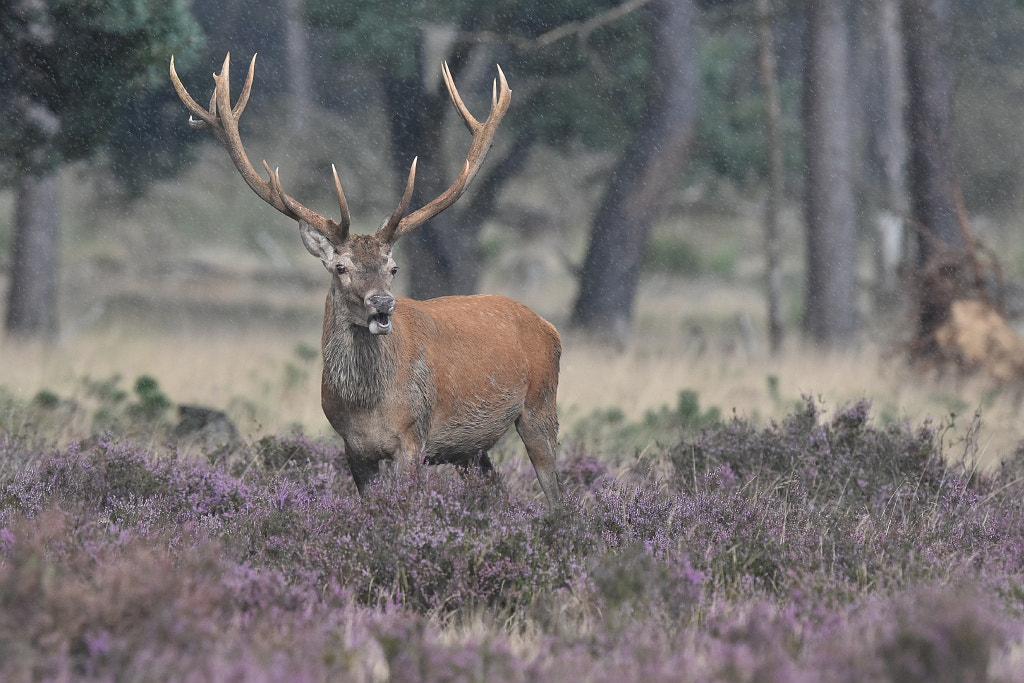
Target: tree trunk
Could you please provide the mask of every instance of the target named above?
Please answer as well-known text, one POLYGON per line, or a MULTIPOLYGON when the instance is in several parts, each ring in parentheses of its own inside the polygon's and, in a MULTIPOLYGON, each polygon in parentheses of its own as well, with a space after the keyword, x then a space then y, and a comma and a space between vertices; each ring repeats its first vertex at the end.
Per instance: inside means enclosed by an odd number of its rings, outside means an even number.
MULTIPOLYGON (((918 236, 917 265, 919 276, 943 250, 963 251, 966 246, 957 215, 952 113, 953 75, 948 55, 952 39, 952 0, 904 0, 902 8, 908 87, 907 126, 910 150, 909 167, 909 183, 911 212, 918 236)), ((945 317, 949 301, 934 301, 926 296, 919 304, 917 334, 919 339, 927 339, 945 317)))
MULTIPOLYGON (((441 192, 440 179, 443 174, 440 122, 443 118, 443 101, 438 94, 429 93, 419 75, 423 70, 418 66, 413 78, 397 78, 387 74, 383 75, 385 107, 391 123, 391 156, 393 172, 396 179, 395 203, 404 189, 412 159, 417 156, 417 180, 409 211, 414 210, 441 192)), ((447 244, 440 239, 437 226, 446 219, 442 214, 417 229, 401 241, 410 277, 410 297, 420 299, 452 293, 449 289, 453 257, 448 253, 447 244)))
POLYGON ((779 219, 779 213, 783 198, 784 178, 783 152, 781 128, 781 107, 778 89, 777 68, 774 47, 771 0, 756 0, 755 6, 759 72, 764 106, 765 143, 768 155, 768 165, 764 223, 766 303, 769 350, 774 356, 780 350, 783 338, 781 253, 779 219))
POLYGON ((857 255, 857 224, 852 179, 852 163, 847 82, 849 71, 848 25, 845 0, 810 0, 808 5, 807 50, 804 80, 804 115, 803 132, 805 163, 804 215, 807 234, 806 306, 803 331, 815 342, 825 345, 843 345, 852 342, 858 327, 856 267, 857 255))
POLYGON ((536 138, 528 135, 520 135, 513 140, 512 144, 501 158, 489 160, 490 172, 485 174, 482 170, 474 181, 473 196, 462 200, 465 204, 450 216, 450 221, 440 228, 448 233, 459 246, 458 269, 449 285, 452 292, 469 294, 477 291, 481 272, 481 258, 479 236, 486 218, 493 215, 495 205, 504 185, 524 168, 536 138))
POLYGON ((304 135, 308 128, 313 98, 313 89, 309 63, 307 33, 308 29, 302 15, 302 0, 283 0, 283 7, 285 15, 285 50, 286 72, 288 77, 287 92, 290 102, 288 121, 290 132, 298 136, 304 135))
POLYGON ((948 54, 952 37, 951 18, 952 0, 904 0, 902 16, 905 40, 908 96, 907 123, 910 144, 909 177, 912 216, 919 226, 918 265, 925 265, 937 243, 962 250, 964 243, 956 214, 952 110, 953 76, 948 54))
MULTIPOLYGON (((466 235, 459 228, 459 211, 450 208, 423 225, 403 240, 410 272, 409 297, 422 300, 442 296, 468 294, 475 292, 480 270, 480 257, 475 236, 466 235)), ((433 198, 424 196, 424 203, 433 198)))
MULTIPOLYGON (((409 209, 414 210, 441 194, 455 178, 459 169, 448 171, 443 142, 445 114, 451 106, 445 87, 441 86, 430 92, 421 78, 395 79, 385 76, 385 98, 388 110, 392 115, 392 155, 394 171, 403 190, 413 156, 418 156, 416 188, 409 209)), ((479 256, 476 241, 480 220, 460 219, 461 210, 456 205, 435 217, 404 238, 401 244, 409 267, 409 296, 416 299, 425 299, 454 294, 468 294, 475 291, 479 270, 479 256)), ((468 135, 461 125, 457 131, 460 162, 469 147, 468 135)), ((456 77, 461 60, 449 59, 449 63, 456 77)), ((422 65, 416 71, 423 72, 422 65)))
POLYGON ((53 341, 57 332, 57 285, 59 238, 59 175, 56 170, 39 174, 28 173, 21 176, 16 189, 15 230, 12 248, 12 268, 6 315, 6 331, 10 336, 24 339, 37 338, 53 341))
POLYGON ((53 145, 61 127, 60 119, 47 102, 46 96, 53 87, 52 76, 46 67, 46 55, 58 37, 48 7, 42 0, 18 0, 13 13, 20 21, 13 37, 16 53, 13 85, 7 94, 14 117, 26 138, 33 141, 27 152, 15 160, 17 179, 11 267, 5 324, 7 335, 24 339, 54 340, 57 332, 57 296, 59 240, 59 154, 53 145))
POLYGON ((580 290, 572 311, 571 325, 620 343, 624 341, 632 320, 635 295, 652 226, 665 207, 687 160, 698 112, 699 73, 697 56, 695 7, 692 0, 654 0, 645 9, 650 12, 653 63, 648 110, 635 139, 617 163, 594 220, 589 246, 580 279, 580 290))
POLYGON ((903 288, 900 279, 900 269, 906 254, 905 219, 908 209, 905 187, 907 146, 904 125, 906 86, 900 18, 899 0, 872 0, 854 4, 852 36, 852 99, 854 112, 855 192, 862 216, 862 226, 870 231, 868 243, 872 249, 874 270, 873 295, 874 313, 881 314, 894 311, 900 302, 903 288))
POLYGON ((902 295, 899 270, 905 256, 905 221, 908 205, 906 185, 907 143, 903 117, 906 105, 906 85, 903 40, 900 25, 899 0, 876 0, 867 28, 871 36, 872 58, 871 78, 863 94, 868 124, 868 156, 872 179, 871 185, 877 196, 874 220, 876 232, 874 246, 876 267, 875 306, 880 312, 895 308, 902 295))

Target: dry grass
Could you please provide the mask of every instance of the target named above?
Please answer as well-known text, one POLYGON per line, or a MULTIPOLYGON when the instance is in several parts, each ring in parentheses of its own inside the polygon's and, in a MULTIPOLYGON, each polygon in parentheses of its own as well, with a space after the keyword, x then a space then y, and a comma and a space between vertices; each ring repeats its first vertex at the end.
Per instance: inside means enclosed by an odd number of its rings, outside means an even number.
MULTIPOLYGON (((1021 402, 1016 392, 999 390, 981 379, 960 379, 923 374, 907 366, 892 348, 869 343, 850 351, 820 352, 793 342, 775 359, 760 349, 746 348, 740 335, 731 331, 728 316, 720 329, 702 333, 684 326, 689 315, 700 317, 703 313, 678 309, 658 327, 651 320, 653 314, 642 305, 637 336, 625 350, 600 346, 573 334, 565 334, 560 394, 562 421, 567 425, 597 409, 619 408, 631 419, 640 419, 646 410, 674 404, 680 389, 696 389, 702 405, 760 420, 780 418, 805 394, 814 394, 832 409, 865 396, 873 400, 876 414, 888 419, 944 421, 957 412, 959 427, 965 430, 976 408, 983 410, 981 461, 992 462, 1010 453, 1022 437, 1021 402)), ((261 316, 212 326, 204 313, 177 312, 169 321, 173 329, 153 318, 136 318, 93 327, 55 347, 0 342, 0 385, 25 401, 44 388, 72 398, 83 391, 83 377, 101 379, 120 374, 127 385, 141 374, 153 375, 174 403, 195 403, 227 409, 247 434, 275 433, 299 424, 308 433, 327 434, 330 430, 319 408, 319 358, 308 358, 319 342, 318 309, 308 308, 295 315, 295 324, 283 325, 261 316)), ((705 285, 676 283, 682 293, 705 285)), ((742 291, 731 297, 719 294, 726 301, 744 301, 742 291)))
POLYGON ((281 331, 250 335, 167 333, 125 328, 89 331, 58 347, 4 343, 0 351, 9 362, 0 371, 0 385, 26 401, 45 388, 63 397, 82 399, 85 390, 83 378, 99 380, 118 375, 123 378, 122 388, 130 388, 133 381, 141 375, 151 375, 174 403, 193 403, 225 409, 239 422, 239 429, 251 435, 284 431, 296 424, 313 433, 325 433, 329 428, 319 409, 319 366, 302 360, 295 352, 296 346, 316 340, 316 334, 291 334, 281 331))

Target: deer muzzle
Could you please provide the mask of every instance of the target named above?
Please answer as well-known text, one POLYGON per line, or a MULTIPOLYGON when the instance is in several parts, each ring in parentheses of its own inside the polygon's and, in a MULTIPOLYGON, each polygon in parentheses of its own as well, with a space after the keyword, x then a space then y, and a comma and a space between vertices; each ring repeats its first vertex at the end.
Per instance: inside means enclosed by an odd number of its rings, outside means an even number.
POLYGON ((365 301, 370 312, 369 316, 368 325, 369 330, 372 334, 379 335, 384 335, 389 334, 392 330, 392 324, 391 317, 394 311, 395 305, 395 301, 392 296, 385 294, 374 294, 367 297, 365 301))

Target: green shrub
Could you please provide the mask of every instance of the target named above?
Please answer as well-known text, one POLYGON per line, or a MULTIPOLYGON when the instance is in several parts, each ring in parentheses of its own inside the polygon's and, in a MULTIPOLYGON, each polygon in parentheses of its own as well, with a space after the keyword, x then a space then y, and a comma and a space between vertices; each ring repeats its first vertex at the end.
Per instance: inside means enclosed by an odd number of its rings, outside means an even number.
POLYGON ((679 392, 675 406, 664 405, 658 409, 648 410, 640 421, 628 421, 623 411, 617 407, 599 409, 575 422, 568 438, 590 446, 622 454, 645 450, 656 444, 665 445, 676 441, 683 435, 696 433, 701 427, 720 419, 721 412, 717 407, 701 408, 697 391, 685 388, 679 392))
POLYGON ((148 375, 143 375, 137 378, 134 387, 136 399, 126 407, 126 414, 131 418, 154 422, 162 419, 172 404, 166 395, 162 392, 156 379, 148 375))
POLYGON ((50 410, 55 409, 60 406, 61 402, 59 395, 52 391, 47 389, 42 389, 32 398, 32 405, 41 408, 50 410))
POLYGON ((672 236, 653 236, 649 243, 644 263, 645 270, 676 275, 695 275, 701 273, 704 267, 700 252, 691 241, 672 236))

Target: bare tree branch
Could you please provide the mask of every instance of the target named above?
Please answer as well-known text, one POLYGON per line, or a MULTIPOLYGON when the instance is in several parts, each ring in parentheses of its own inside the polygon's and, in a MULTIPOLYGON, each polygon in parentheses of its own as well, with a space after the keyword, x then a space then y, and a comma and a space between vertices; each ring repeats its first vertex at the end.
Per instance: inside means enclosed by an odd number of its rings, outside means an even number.
POLYGON ((534 38, 505 34, 494 31, 480 31, 461 34, 462 39, 474 42, 507 44, 524 51, 530 51, 542 49, 564 39, 574 37, 577 41, 585 42, 594 31, 601 27, 615 22, 648 4, 651 0, 629 0, 583 21, 572 21, 554 28, 534 38))

